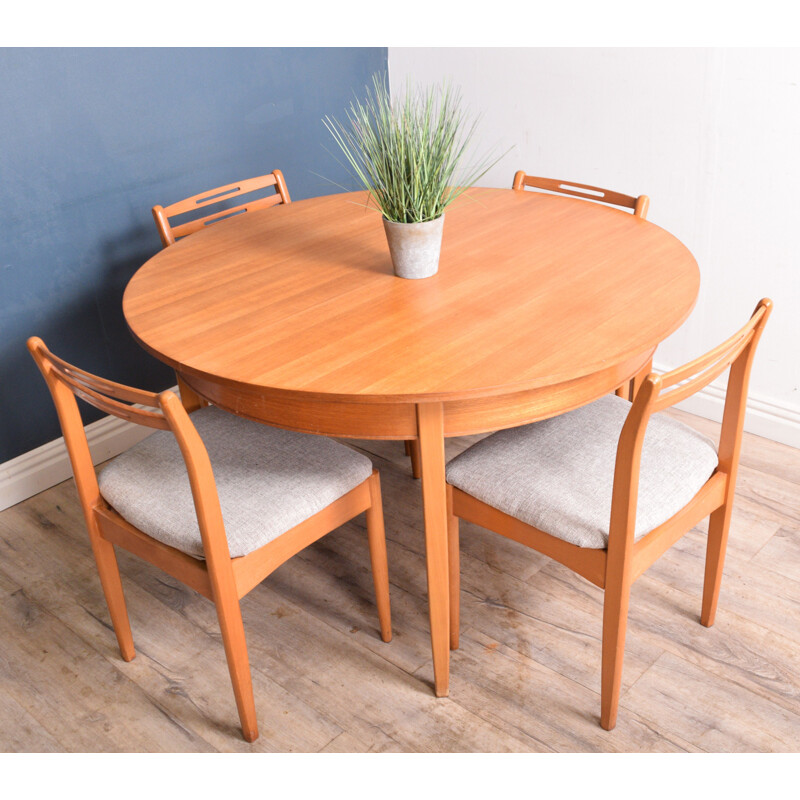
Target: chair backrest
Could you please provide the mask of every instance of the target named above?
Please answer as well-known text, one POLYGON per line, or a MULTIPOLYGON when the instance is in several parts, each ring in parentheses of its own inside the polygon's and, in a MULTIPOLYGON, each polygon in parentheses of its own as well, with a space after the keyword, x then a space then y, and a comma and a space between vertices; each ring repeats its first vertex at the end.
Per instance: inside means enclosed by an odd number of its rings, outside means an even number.
POLYGON ((164 247, 174 244, 176 240, 195 232, 209 225, 235 215, 284 203, 289 204, 291 200, 282 172, 275 169, 272 173, 209 190, 164 207, 157 205, 152 208, 152 213, 164 247), (229 200, 233 198, 263 189, 275 186, 275 193, 186 222, 174 226, 170 225, 170 218, 229 200))
POLYGON ((523 191, 525 187, 529 187, 572 196, 632 209, 635 216, 646 218, 649 206, 649 198, 646 194, 635 197, 593 186, 528 175, 523 171, 516 171, 511 189, 523 191))
POLYGON ((107 413, 136 424, 152 428, 172 431, 181 450, 188 473, 205 552, 208 559, 229 555, 216 486, 209 458, 204 444, 179 398, 171 390, 156 394, 112 382, 77 368, 51 353, 39 337, 30 337, 27 345, 51 392, 62 429, 85 519, 90 530, 94 530, 93 511, 102 501, 89 447, 76 397, 107 413))
POLYGON ((624 530, 626 542, 632 542, 635 523, 641 453, 647 424, 652 414, 674 405, 699 391, 730 367, 718 451, 719 462, 716 472, 726 476, 726 495, 735 485, 746 406, 749 377, 756 348, 772 308, 772 301, 765 298, 760 301, 747 324, 721 344, 695 360, 662 375, 652 373, 645 378, 633 402, 619 439, 615 469, 609 545, 624 530))

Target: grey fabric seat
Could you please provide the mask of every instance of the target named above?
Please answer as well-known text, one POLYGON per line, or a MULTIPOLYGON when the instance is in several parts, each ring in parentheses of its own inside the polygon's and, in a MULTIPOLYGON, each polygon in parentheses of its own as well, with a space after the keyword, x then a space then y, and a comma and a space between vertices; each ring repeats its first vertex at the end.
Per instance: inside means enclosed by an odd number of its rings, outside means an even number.
MULTIPOLYGON (((343 445, 323 437, 276 429, 240 418, 214 407, 207 407, 191 413, 191 418, 208 451, 216 483, 231 556, 242 556, 259 548, 320 511, 368 478, 372 472, 372 463, 368 458, 343 445)), ((116 458, 99 476, 100 492, 107 502, 128 522, 154 538, 195 557, 203 558, 203 549, 187 472, 177 441, 170 431, 158 431, 116 458)))
MULTIPOLYGON (((632 404, 617 396, 607 396, 589 405, 554 418, 497 433, 477 443, 447 464, 448 483, 501 511, 558 538, 581 547, 600 549, 607 547, 616 454, 619 436, 632 404)), ((660 525, 685 506, 713 473, 719 461, 713 441, 671 418, 655 413, 649 421, 643 444, 635 536, 637 540, 660 525)))

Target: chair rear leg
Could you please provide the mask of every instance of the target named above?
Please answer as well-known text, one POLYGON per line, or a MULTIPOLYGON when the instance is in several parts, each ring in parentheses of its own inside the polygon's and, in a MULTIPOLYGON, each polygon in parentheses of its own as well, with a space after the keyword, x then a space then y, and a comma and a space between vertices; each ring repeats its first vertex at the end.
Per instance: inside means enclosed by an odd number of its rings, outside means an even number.
POLYGON ((392 639, 388 565, 379 474, 375 471, 369 479, 370 483, 371 506, 366 512, 366 521, 373 578, 382 640, 389 643, 392 639))
POLYGON ((601 693, 601 727, 608 731, 615 728, 619 701, 630 593, 630 583, 620 582, 606 587, 604 602, 602 648, 601 693))
POLYGON ((419 440, 405 440, 405 447, 406 455, 410 457, 411 461, 412 473, 413 478, 420 479, 421 475, 421 463, 419 443, 419 440))
POLYGON ((450 650, 457 650, 459 646, 460 612, 460 554, 459 531, 459 518, 452 513, 452 488, 448 486, 448 543, 450 606, 450 650))
POLYGON ((96 534, 90 536, 91 542, 100 580, 122 657, 127 663, 135 657, 135 652, 130 624, 123 592, 119 570, 113 545, 96 534))
POLYGON ((238 597, 233 591, 225 591, 215 598, 216 608, 233 689, 242 729, 244 739, 252 744, 258 737, 258 731, 251 675, 241 610, 238 597))
POLYGON ((701 624, 710 628, 714 623, 722 577, 732 510, 732 502, 730 498, 724 505, 712 513, 709 521, 709 525, 701 617, 701 624))

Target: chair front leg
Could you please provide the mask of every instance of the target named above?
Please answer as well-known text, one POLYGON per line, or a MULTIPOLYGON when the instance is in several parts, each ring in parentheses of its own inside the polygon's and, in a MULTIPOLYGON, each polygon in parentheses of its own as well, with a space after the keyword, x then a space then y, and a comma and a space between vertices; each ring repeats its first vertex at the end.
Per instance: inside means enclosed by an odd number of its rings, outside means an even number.
POLYGON ((605 587, 602 646, 601 691, 601 727, 608 731, 615 728, 619 701, 630 593, 630 584, 626 581, 617 579, 605 587))

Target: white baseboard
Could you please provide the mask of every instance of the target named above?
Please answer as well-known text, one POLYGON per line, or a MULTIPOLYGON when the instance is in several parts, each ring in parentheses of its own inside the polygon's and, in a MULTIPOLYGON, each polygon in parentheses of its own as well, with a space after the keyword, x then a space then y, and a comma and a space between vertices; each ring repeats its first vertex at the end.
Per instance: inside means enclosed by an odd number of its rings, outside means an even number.
MULTIPOLYGON (((0 510, 5 509, 61 482, 72 476, 72 471, 63 437, 34 449, 0 465, 0 510)), ((107 416, 86 426, 85 430, 93 462, 98 464, 117 455, 152 433, 152 429, 111 416, 107 416)), ((172 387, 172 391, 177 392, 177 387, 172 387)))
MULTIPOLYGON (((748 397, 744 431, 800 449, 800 410, 752 395, 748 397)), ((676 406, 682 410, 721 423, 725 397, 725 390, 712 384, 676 406)), ((670 369, 661 364, 654 364, 654 371, 662 373, 670 369)))

